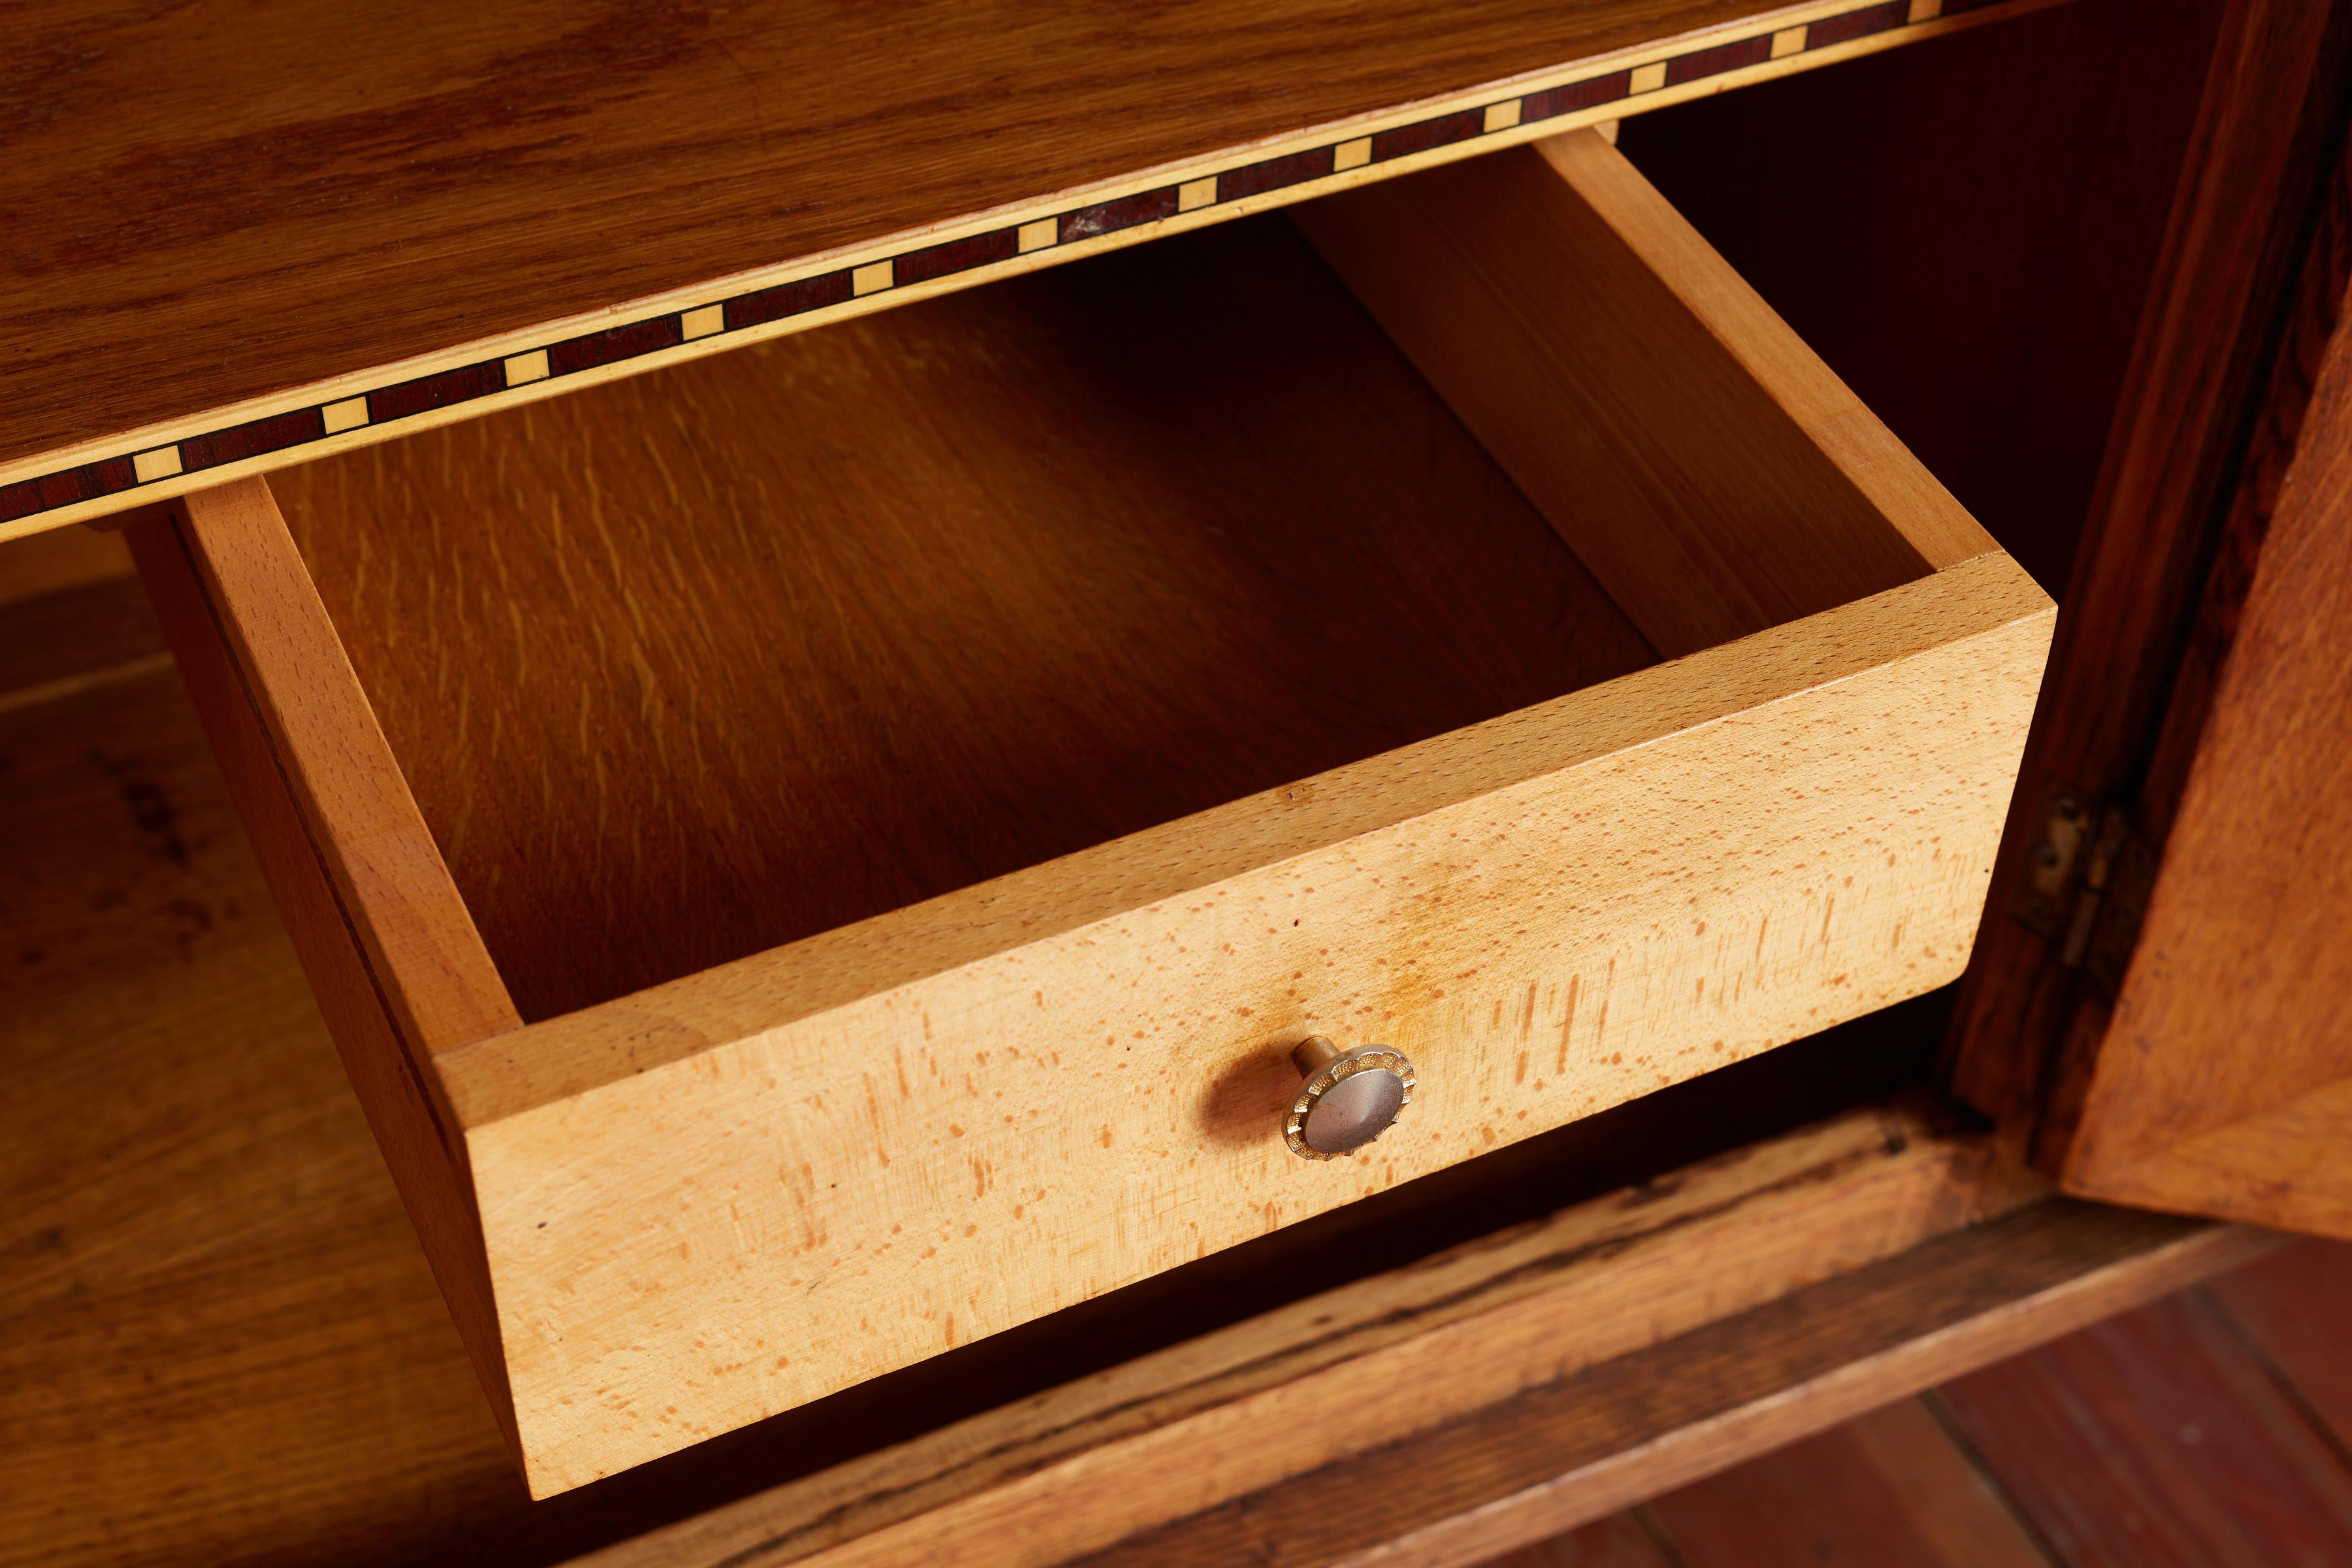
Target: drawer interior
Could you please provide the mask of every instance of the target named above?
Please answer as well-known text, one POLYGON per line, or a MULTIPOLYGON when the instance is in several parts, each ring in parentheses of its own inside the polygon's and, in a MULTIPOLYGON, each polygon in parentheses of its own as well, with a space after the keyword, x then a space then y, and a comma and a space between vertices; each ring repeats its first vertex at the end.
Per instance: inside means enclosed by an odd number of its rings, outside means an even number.
POLYGON ((1284 218, 1273 214, 880 314, 310 465, 272 481, 296 540, 434 834, 524 1019, 565 1013, 1549 699, 1654 662, 1654 651, 1538 512, 1284 218))
MULTIPOLYGON (((1528 706, 1927 571, 1760 385, 1606 232, 1538 232, 1521 265, 1580 268, 1558 293, 1581 316, 1549 393, 1487 374, 1478 329, 1419 312, 1417 257, 1378 227, 1353 237, 1324 203, 1304 216, 1375 300, 1515 460, 1508 472, 1285 216, 1268 214, 312 463, 272 479, 289 525, 421 810, 522 1018, 544 1020, 1528 706), (1693 563, 1655 547, 1692 518, 1720 537, 1803 512, 1814 548, 1693 563), (1568 541, 1601 553, 1614 598, 1568 541)), ((1423 198, 1508 205, 1510 189, 1467 188, 1467 168, 1423 180, 1423 198)))

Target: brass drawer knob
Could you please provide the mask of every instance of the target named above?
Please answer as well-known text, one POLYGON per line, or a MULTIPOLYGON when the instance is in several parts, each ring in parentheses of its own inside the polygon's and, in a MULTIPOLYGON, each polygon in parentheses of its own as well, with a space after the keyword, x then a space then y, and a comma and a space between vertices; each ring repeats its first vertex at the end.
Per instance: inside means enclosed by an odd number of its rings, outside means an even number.
POLYGON ((1391 1126, 1410 1100, 1415 1080, 1413 1065, 1401 1053, 1384 1045, 1368 1045, 1343 1052, 1328 1038, 1313 1036, 1295 1048, 1292 1058, 1306 1080, 1286 1118, 1286 1139, 1292 1152, 1306 1159, 1334 1159, 1371 1142, 1391 1126))

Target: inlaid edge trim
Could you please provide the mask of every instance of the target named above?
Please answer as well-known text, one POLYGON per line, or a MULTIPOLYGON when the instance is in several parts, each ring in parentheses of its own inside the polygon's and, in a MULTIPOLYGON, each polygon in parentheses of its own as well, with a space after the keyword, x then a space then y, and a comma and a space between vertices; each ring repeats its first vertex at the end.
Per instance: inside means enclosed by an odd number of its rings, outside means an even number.
POLYGON ((127 439, 121 451, 0 485, 0 539, 427 427, 496 408, 687 358, 772 336, 996 276, 1010 263, 1034 267, 1153 237, 1179 222, 1188 226, 1286 203, 1374 178, 1698 96, 1731 84, 1724 77, 1768 75, 1872 51, 1967 23, 2039 8, 2053 0, 1875 0, 1794 25, 1773 16, 1753 32, 1547 84, 1535 82, 1507 95, 1127 194, 727 295, 700 299, 655 314, 356 392, 352 391, 171 439, 127 439))

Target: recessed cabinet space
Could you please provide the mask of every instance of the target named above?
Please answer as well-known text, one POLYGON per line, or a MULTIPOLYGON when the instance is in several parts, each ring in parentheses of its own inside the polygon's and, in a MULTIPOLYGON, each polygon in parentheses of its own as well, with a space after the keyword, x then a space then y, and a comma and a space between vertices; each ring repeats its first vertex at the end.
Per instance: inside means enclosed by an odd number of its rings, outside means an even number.
POLYGON ((1581 131, 608 384, 192 495, 132 526, 133 545, 373 1124, 536 1493, 583 1483, 1944 984, 1969 958, 2054 614, 2045 595, 1602 137, 1581 131), (1310 1037, 1410 1062, 1411 1094, 1379 1137, 1336 1159, 1299 1158, 1291 1123, 1315 1083, 1293 1056, 1310 1037))

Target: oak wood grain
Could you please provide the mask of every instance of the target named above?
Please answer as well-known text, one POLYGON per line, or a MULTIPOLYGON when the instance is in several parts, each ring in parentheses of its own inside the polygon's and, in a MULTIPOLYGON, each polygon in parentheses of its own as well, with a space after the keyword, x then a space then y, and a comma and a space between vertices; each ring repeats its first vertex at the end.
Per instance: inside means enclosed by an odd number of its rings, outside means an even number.
POLYGON ((170 659, 132 575, 133 566, 124 542, 117 533, 71 527, 0 543, 0 711, 35 706, 89 687, 133 679, 168 667, 170 659))
MULTIPOLYGON (((137 582, 116 576, 45 593, 0 606, 12 635, 0 641, 0 711, 37 705, 87 687, 136 677, 168 668, 171 662, 137 582)), ((8 563, 0 557, 0 582, 5 582, 8 563)))
MULTIPOLYGON (((2340 132, 2326 169, 2271 356, 2265 383, 2242 450, 2197 605, 2179 647, 2159 726, 2127 810, 2135 854, 2160 859, 2192 774, 2286 475, 2290 473, 2315 385, 2343 314, 2347 283, 2352 283, 2352 146, 2340 132)), ((2128 952, 2118 947, 2094 987, 2043 984, 2044 1005, 2063 1020, 2063 1032, 2043 1072, 2043 1087, 2033 1123, 2033 1142, 2045 1166, 2055 1169, 2066 1159, 2112 1021, 2113 986, 2128 952)))
POLYGON ((775 281, 887 238, 952 233, 976 216, 1134 188, 1139 177, 1331 142, 1352 125, 1406 124, 1487 83, 1606 70, 1629 51, 1705 63, 1643 96, 1653 105, 1968 26, 2039 3, 1959 7, 1917 25, 1850 0, 1779 7, 1755 0, 1615 0, 1568 9, 1503 0, 1465 6, 1390 0, 1373 10, 1329 0, 1268 12, 1226 0, 1190 0, 1141 20, 1119 6, 1037 10, 1000 0, 940 0, 887 9, 513 5, 488 13, 443 0, 376 17, 278 0, 258 11, 214 4, 162 14, 46 0, 0 20, 0 54, 33 66, 7 123, 0 204, 14 216, 0 351, 17 373, 0 418, 0 465, 34 477, 97 457, 128 468, 131 449, 344 396, 511 348, 630 320, 633 303, 765 268, 775 281), (1709 46, 1847 11, 1866 19, 1787 59, 1743 45, 1717 58, 1709 46))
POLYGON ((295 470, 273 479, 298 542, 454 879, 524 1017, 544 1019, 837 927, 1585 687, 1654 661, 1643 640, 1476 443, 1278 217, 1264 217, 945 299, 295 470))
POLYGON ((1836 605, 1994 549, 1991 540, 1599 132, 1589 130, 1303 205, 1294 218, 1662 652, 1676 657, 1836 605))
MULTIPOLYGON (((11 609, 19 602, 53 593, 130 575, 133 569, 124 542, 115 533, 86 529, 58 529, 0 545, 0 609, 11 609)), ((12 644, 26 639, 10 638, 12 644)))
POLYGON ((2337 143, 2293 284, 2257 415, 2239 462, 2227 511, 2183 646, 2159 730, 2132 809, 2135 827, 2151 847, 2168 839, 2200 750, 2229 653, 2237 637, 2286 477, 2292 468, 2315 387, 2344 313, 2352 279, 2352 139, 2337 143))

